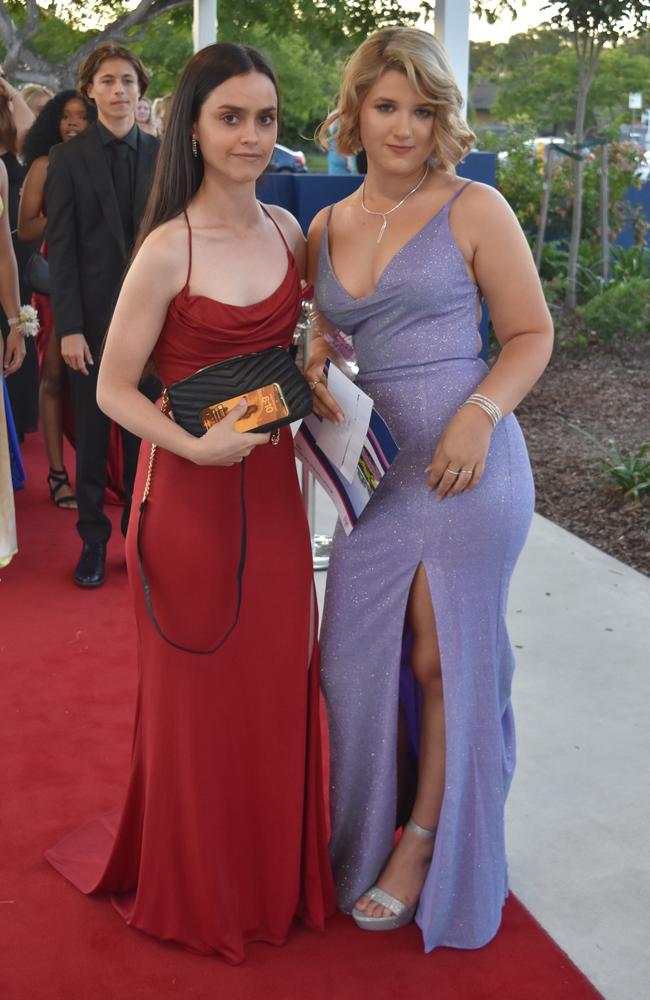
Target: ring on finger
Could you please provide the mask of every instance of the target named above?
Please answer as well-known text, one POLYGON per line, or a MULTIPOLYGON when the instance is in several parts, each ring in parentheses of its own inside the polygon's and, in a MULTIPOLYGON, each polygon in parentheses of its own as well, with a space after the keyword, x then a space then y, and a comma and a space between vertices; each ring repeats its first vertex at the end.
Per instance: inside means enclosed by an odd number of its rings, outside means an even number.
POLYGON ((472 469, 462 469, 460 470, 460 474, 473 475, 474 471, 473 467, 472 469))
POLYGON ((446 468, 448 469, 445 469, 445 474, 450 474, 455 476, 459 475, 461 470, 454 470, 450 468, 446 468))
POLYGON ((313 391, 318 384, 326 380, 322 374, 314 379, 308 381, 309 388, 313 391))

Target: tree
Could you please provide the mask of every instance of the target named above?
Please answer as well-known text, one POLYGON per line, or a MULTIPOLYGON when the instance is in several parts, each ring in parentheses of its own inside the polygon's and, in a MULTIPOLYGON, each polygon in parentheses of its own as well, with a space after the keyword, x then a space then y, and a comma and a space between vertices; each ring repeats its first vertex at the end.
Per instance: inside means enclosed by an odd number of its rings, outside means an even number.
POLYGON ((140 29, 154 18, 186 4, 188 0, 141 0, 131 11, 119 0, 114 4, 104 0, 93 0, 89 4, 78 0, 56 0, 45 10, 38 5, 37 0, 0 0, 0 41, 4 48, 3 63, 6 74, 18 81, 40 82, 57 89, 76 84, 78 67, 97 44, 129 40, 133 32, 140 29), (51 58, 47 44, 49 28, 58 27, 58 41, 65 35, 74 48, 68 52, 65 65, 51 58), (88 28, 95 23, 99 25, 99 31, 88 28))
MULTIPOLYGON (((499 84, 492 112, 497 120, 508 123, 528 122, 538 134, 565 134, 573 131, 575 123, 575 97, 578 86, 578 67, 570 37, 551 28, 533 29, 524 35, 513 36, 507 44, 493 47, 500 51, 492 55, 484 49, 473 57, 481 75, 499 84), (555 38, 553 46, 546 41, 555 38)), ((636 54, 630 42, 603 51, 590 93, 585 115, 585 132, 597 132, 623 121, 627 118, 628 92, 638 90, 643 91, 647 87, 648 65, 647 57, 636 54)))
POLYGON ((317 126, 326 116, 333 105, 337 92, 345 53, 337 51, 323 52, 314 47, 304 35, 292 32, 279 36, 267 28, 256 27, 246 34, 247 42, 257 47, 269 57, 278 75, 281 84, 282 104, 280 120, 281 140, 295 147, 304 139, 311 140, 317 126))
MULTIPOLYGON (((518 36, 519 58, 508 60, 508 68, 503 70, 498 79, 499 87, 492 111, 497 119, 507 123, 528 122, 537 134, 561 134, 571 130, 575 116, 575 98, 577 73, 574 56, 568 46, 558 44, 553 52, 536 50, 536 46, 531 45, 528 54, 522 42, 527 36, 518 36)), ((544 34, 556 34, 547 30, 544 34)))
POLYGON ((159 97, 174 91, 181 69, 193 53, 192 32, 192 7, 185 6, 157 17, 144 28, 135 39, 130 38, 128 44, 141 59, 151 75, 151 82, 147 94, 152 98, 159 97))
MULTIPOLYGON (((191 19, 192 0, 138 0, 131 9, 121 0, 49 0, 47 7, 40 6, 41 0, 0 0, 0 52, 6 74, 18 82, 40 82, 57 89, 75 85, 79 65, 92 48, 105 42, 133 43, 142 39, 151 23, 165 25, 164 33, 174 43, 171 50, 185 53, 185 45, 179 45, 178 27, 183 22, 167 16, 179 12, 191 19)), ((414 23, 422 14, 429 20, 434 14, 435 0, 421 0, 406 11, 401 0, 272 0, 219 0, 219 33, 222 38, 243 39, 253 30, 267 29, 278 38, 292 34, 307 39, 316 50, 349 50, 375 29, 391 23, 414 23)), ((504 10, 515 16, 516 10, 511 0, 473 0, 473 10, 493 22, 504 10)), ((169 75, 170 53, 164 49, 165 72, 169 75)), ((163 46, 156 51, 156 64, 163 46)))
MULTIPOLYGON (((106 42, 134 43, 143 37, 146 28, 154 22, 173 26, 178 24, 167 16, 180 9, 191 17, 191 0, 141 0, 131 9, 121 0, 52 0, 45 9, 35 0, 0 0, 0 48, 4 49, 3 60, 6 74, 19 82, 40 82, 56 88, 74 85, 79 65, 93 47, 106 42), (57 59, 51 56, 51 43, 57 50, 57 59), (65 63, 58 54, 61 48, 65 49, 65 63)), ((266 29, 279 38, 292 34, 305 38, 319 50, 345 45, 349 48, 378 27, 391 23, 415 22, 420 13, 432 14, 433 3, 421 0, 418 10, 404 11, 400 0, 377 0, 373 3, 362 3, 357 0, 244 0, 219 0, 219 37, 234 39, 246 38, 252 30, 266 29)))
POLYGON ((613 49, 607 49, 603 52, 597 73, 592 86, 589 106, 595 123, 599 130, 629 120, 630 114, 628 103, 629 92, 642 91, 648 98, 649 66, 648 57, 637 53, 631 45, 626 44, 613 49))
MULTIPOLYGON (((549 22, 558 29, 570 32, 578 66, 578 85, 574 132, 576 149, 582 149, 585 137, 585 123, 588 98, 600 57, 606 44, 616 45, 623 37, 635 34, 647 26, 650 15, 650 0, 557 0, 549 5, 552 11, 549 22)), ((566 309, 573 310, 576 304, 576 280, 582 224, 582 208, 584 163, 582 159, 575 159, 574 172, 572 222, 569 253, 566 300, 566 309)))

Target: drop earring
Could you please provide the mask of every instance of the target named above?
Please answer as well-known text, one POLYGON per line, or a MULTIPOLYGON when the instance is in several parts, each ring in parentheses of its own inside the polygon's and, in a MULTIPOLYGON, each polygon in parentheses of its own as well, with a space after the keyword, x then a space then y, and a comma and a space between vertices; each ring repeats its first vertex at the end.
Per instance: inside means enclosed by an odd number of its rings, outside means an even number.
POLYGON ((191 139, 191 143, 192 151, 194 158, 198 158, 198 145, 197 141, 196 136, 192 135, 191 139))

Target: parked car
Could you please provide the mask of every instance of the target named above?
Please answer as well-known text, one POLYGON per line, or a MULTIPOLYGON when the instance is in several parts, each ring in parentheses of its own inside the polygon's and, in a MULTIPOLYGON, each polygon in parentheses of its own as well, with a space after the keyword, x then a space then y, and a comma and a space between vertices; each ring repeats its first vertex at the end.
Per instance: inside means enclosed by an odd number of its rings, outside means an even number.
POLYGON ((308 170, 304 153, 300 151, 293 151, 282 145, 276 143, 269 167, 270 172, 285 173, 302 173, 308 170))
MULTIPOLYGON (((563 148, 573 149, 573 144, 571 139, 560 136, 545 136, 526 141, 524 145, 537 156, 541 163, 545 161, 547 148, 551 145, 565 147, 563 148)), ((586 146, 582 148, 583 159, 588 160, 593 160, 595 155, 593 148, 586 146)), ((506 160, 510 154, 506 151, 500 151, 497 155, 499 160, 506 160)))
MULTIPOLYGON (((544 160, 546 147, 551 144, 556 145, 563 145, 566 141, 563 137, 539 137, 525 142, 526 148, 535 153, 540 160, 544 160)), ((509 155, 508 151, 501 151, 497 154, 499 160, 506 160, 509 155)))

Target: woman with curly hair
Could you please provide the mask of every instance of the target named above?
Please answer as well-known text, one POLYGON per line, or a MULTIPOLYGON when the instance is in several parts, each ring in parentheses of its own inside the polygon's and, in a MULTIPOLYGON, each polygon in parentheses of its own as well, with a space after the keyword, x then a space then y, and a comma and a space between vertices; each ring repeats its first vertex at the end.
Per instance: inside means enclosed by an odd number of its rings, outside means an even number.
MULTIPOLYGON (((416 917, 427 951, 439 946, 477 949, 495 935, 508 885, 504 843, 504 804, 514 767, 514 739, 510 693, 513 659, 504 620, 510 575, 527 534, 533 510, 533 483, 524 441, 512 411, 542 374, 551 353, 552 326, 528 245, 512 211, 494 188, 458 178, 455 165, 470 151, 474 137, 461 115, 462 99, 443 47, 425 31, 397 26, 371 35, 353 55, 344 71, 339 104, 320 129, 323 145, 334 123, 342 155, 367 151, 368 174, 358 191, 316 216, 309 233, 310 278, 314 280, 322 333, 329 336, 327 323, 352 338, 359 368, 359 382, 392 427, 401 451, 351 535, 337 531, 330 566, 322 632, 322 677, 330 715, 333 828, 331 850, 340 904, 363 929, 378 931, 401 926, 416 917), (481 300, 487 301, 501 351, 490 371, 480 356, 479 318, 481 300)), ((335 420, 338 409, 323 380, 323 361, 333 351, 323 336, 314 340, 306 375, 314 388, 316 412, 335 420)))
MULTIPOLYGON (((18 217, 18 236, 23 241, 42 241, 46 225, 44 190, 48 164, 48 155, 51 147, 80 133, 96 116, 95 107, 73 90, 65 90, 53 97, 45 106, 27 134, 23 150, 23 158, 27 171, 23 186, 18 217)), ((53 335, 53 322, 49 297, 45 295, 34 295, 35 302, 41 322, 39 345, 41 356, 41 372, 39 400, 43 432, 49 463, 48 484, 53 502, 61 509, 76 509, 77 505, 64 464, 63 455, 63 397, 65 384, 64 365, 57 339, 53 335)))

